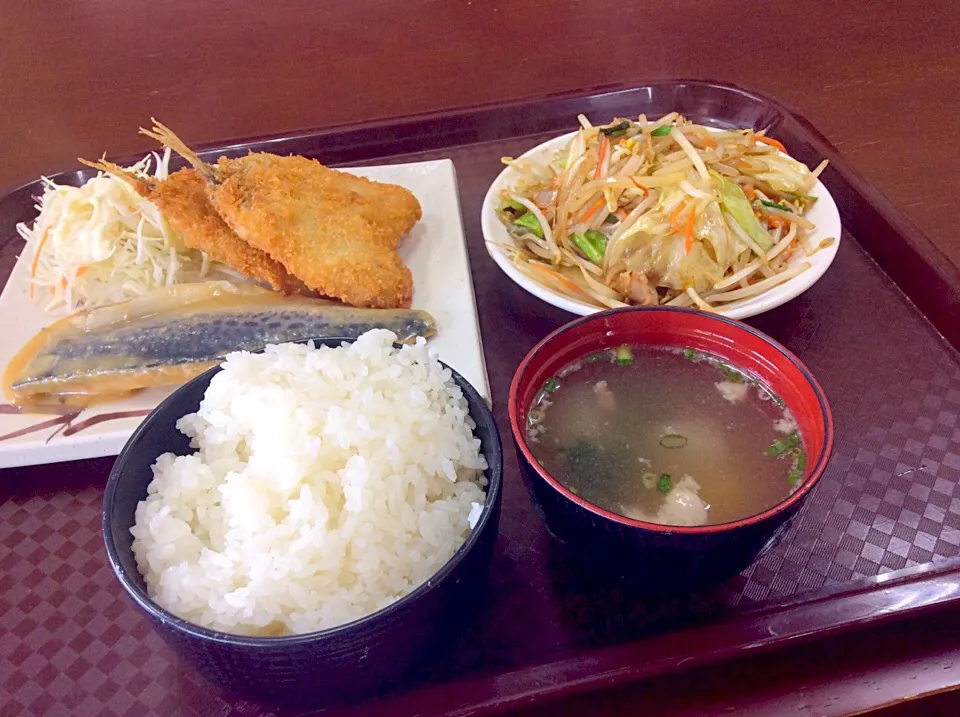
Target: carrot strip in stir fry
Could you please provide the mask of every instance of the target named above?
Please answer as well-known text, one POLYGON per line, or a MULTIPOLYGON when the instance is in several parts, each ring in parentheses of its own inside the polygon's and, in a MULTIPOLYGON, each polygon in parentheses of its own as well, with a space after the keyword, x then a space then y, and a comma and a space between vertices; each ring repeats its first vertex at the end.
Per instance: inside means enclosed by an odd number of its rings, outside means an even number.
POLYGON ((773 147, 777 149, 785 154, 789 154, 788 153, 785 146, 777 140, 775 139, 764 136, 757 136, 756 141, 766 144, 773 147))
POLYGON ((685 230, 685 242, 684 246, 685 250, 685 254, 689 254, 692 248, 694 235, 694 225, 696 214, 696 207, 691 208, 691 209, 685 230))

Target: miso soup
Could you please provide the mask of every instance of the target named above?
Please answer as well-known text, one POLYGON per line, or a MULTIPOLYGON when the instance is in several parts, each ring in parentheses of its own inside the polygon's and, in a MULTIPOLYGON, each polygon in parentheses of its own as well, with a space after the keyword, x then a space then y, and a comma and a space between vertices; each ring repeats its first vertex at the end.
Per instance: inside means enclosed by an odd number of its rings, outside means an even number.
POLYGON ((760 513, 785 499, 802 481, 806 459, 803 442, 793 418, 778 397, 764 385, 715 356, 686 349, 624 346, 587 355, 568 365, 545 382, 527 416, 528 447, 544 468, 567 488, 590 503, 631 518, 668 525, 694 526, 729 522, 760 513))

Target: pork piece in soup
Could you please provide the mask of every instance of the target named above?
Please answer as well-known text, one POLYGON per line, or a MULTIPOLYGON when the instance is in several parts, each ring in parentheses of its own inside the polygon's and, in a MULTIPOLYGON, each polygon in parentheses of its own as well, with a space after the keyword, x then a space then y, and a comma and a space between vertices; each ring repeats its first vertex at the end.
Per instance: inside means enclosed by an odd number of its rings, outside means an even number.
POLYGON ((806 460, 803 441, 796 424, 783 402, 765 385, 716 356, 687 349, 623 346, 583 356, 545 381, 528 413, 526 429, 529 448, 542 467, 573 493, 599 507, 633 519, 667 525, 692 526, 728 523, 760 513, 787 498, 803 479, 806 460))

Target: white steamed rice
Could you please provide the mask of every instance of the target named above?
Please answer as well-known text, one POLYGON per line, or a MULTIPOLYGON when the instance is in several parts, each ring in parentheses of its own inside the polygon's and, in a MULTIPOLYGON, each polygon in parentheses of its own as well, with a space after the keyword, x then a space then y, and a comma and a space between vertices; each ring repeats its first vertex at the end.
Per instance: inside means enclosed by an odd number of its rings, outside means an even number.
POLYGON ((479 518, 485 498, 482 458, 463 394, 423 342, 395 350, 391 331, 375 330, 340 348, 277 345, 260 354, 234 352, 211 382, 197 413, 182 417, 176 426, 192 439, 193 456, 163 455, 157 459, 147 497, 136 509, 133 550, 151 596, 168 610, 196 624, 241 635, 303 633, 340 625, 389 605, 429 579, 462 545, 479 518))

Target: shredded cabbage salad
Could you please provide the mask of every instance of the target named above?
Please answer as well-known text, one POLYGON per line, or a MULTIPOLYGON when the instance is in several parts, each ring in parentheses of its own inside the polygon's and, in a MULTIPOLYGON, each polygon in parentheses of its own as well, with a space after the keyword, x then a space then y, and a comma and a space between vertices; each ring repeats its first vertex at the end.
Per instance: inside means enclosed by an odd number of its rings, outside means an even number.
MULTIPOLYGON (((44 177, 45 190, 36 207, 39 214, 32 227, 23 222, 16 227, 33 253, 30 275, 30 296, 42 302, 46 311, 85 309, 131 298, 161 287, 204 279, 213 268, 206 253, 186 248, 178 234, 169 226, 156 206, 139 195, 125 182, 102 172, 79 187, 59 185, 44 177)), ((162 180, 167 178, 170 153, 168 148, 162 156, 152 153, 128 169, 143 178, 151 178, 151 167, 156 163, 152 178, 162 180)))
POLYGON ((563 150, 542 159, 502 159, 521 175, 515 185, 502 191, 497 214, 515 241, 505 246, 517 268, 532 279, 572 299, 600 307, 667 304, 721 312, 727 303, 759 295, 811 267, 805 259, 835 239, 813 240, 814 225, 804 215, 817 199, 809 194, 827 163, 825 159, 814 171, 789 156, 781 143, 754 129, 715 131, 672 112, 658 120, 620 118, 599 127, 580 114, 580 128, 563 150))

